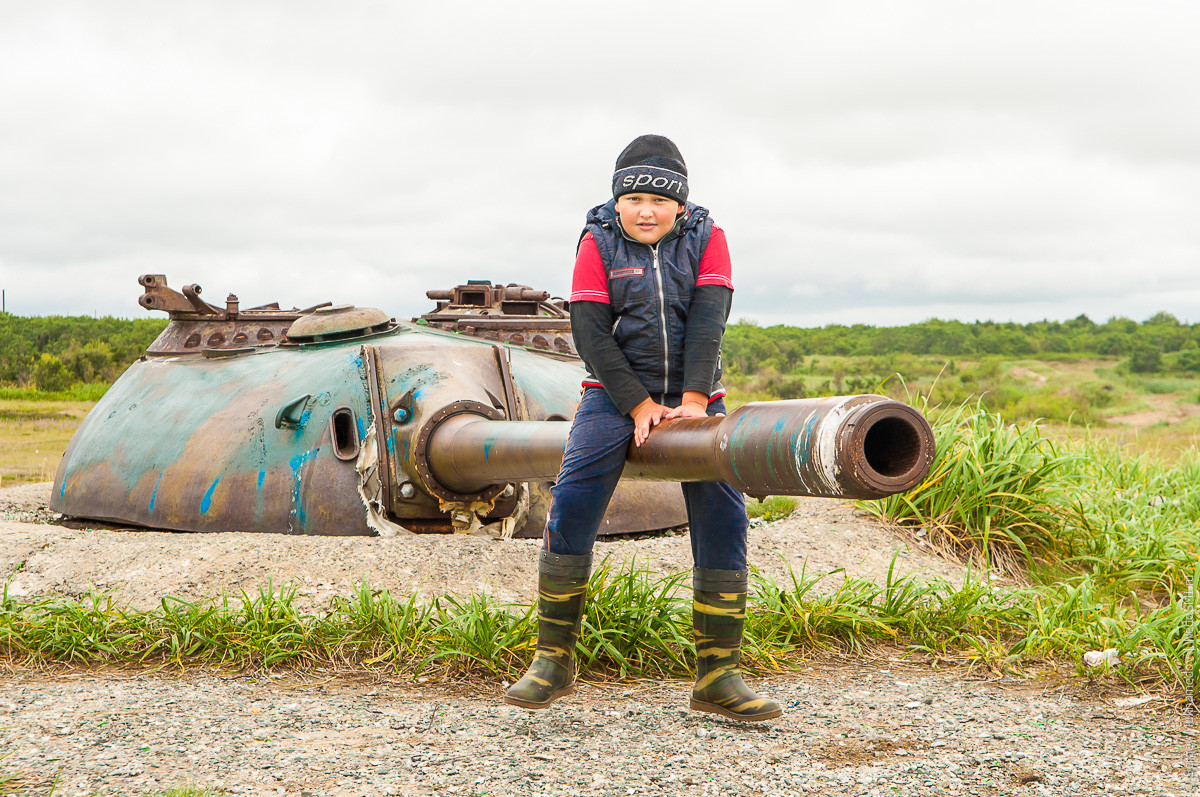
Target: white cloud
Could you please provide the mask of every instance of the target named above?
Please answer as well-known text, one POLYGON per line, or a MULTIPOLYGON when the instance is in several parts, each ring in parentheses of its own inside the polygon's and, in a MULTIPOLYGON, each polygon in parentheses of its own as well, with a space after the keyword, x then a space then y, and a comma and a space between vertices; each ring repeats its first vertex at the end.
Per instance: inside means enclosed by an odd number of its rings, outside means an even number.
POLYGON ((734 314, 795 323, 913 321, 932 316, 1023 320, 1168 312, 1200 322, 1200 53, 1192 41, 1200 16, 1196 4, 1107 2, 971 4, 950 2, 763 5, 702 3, 620 11, 560 3, 488 4, 287 3, 175 5, 110 2, 20 6, 0 33, 0 185, 0 281, 13 312, 138 314, 136 275, 166 272, 173 286, 199 281, 211 300, 233 290, 247 303, 309 304, 329 300, 378 305, 402 317, 425 310, 424 290, 475 278, 525 282, 564 294, 578 231, 587 207, 603 199, 615 154, 634 135, 652 130, 673 136, 688 157, 694 194, 729 232, 738 287, 734 314))

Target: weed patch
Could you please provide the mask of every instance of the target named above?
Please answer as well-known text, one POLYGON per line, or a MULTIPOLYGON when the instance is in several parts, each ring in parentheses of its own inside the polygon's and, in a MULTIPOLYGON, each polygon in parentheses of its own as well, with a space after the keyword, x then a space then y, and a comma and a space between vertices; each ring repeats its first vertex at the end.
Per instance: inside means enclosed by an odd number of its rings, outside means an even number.
POLYGON ((760 518, 767 522, 771 522, 788 517, 795 509, 798 504, 797 500, 789 496, 769 496, 762 500, 752 500, 747 502, 746 509, 749 518, 760 518))
POLYGON ((1060 552, 1059 538, 1067 511, 1056 501, 1069 479, 1076 454, 1061 451, 1053 441, 1041 437, 1035 424, 1018 427, 987 411, 980 405, 962 405, 957 410, 942 415, 935 428, 937 449, 929 477, 923 484, 908 492, 861 505, 864 509, 897 524, 924 527, 933 545, 960 557, 1018 575, 1035 563, 1060 552))
MULTIPOLYGON (((402 674, 442 677, 469 675, 511 679, 522 671, 532 653, 535 629, 534 606, 500 603, 484 595, 443 596, 424 603, 411 596, 400 599, 361 583, 351 598, 334 598, 327 611, 299 612, 293 588, 264 586, 257 593, 194 604, 167 598, 153 611, 120 609, 109 596, 21 601, 4 594, 0 602, 0 656, 19 666, 112 664, 155 668, 203 665, 246 670, 306 669, 314 666, 385 667, 402 674)), ((1131 682, 1183 691, 1200 683, 1195 652, 1195 612, 1179 595, 1150 611, 1125 601, 1091 573, 1066 584, 1001 589, 976 576, 957 587, 890 574, 883 585, 849 577, 827 596, 814 593, 814 584, 839 572, 816 575, 790 572, 790 582, 780 585, 756 573, 746 622, 744 667, 757 673, 788 671, 814 650, 835 650, 857 654, 898 646, 946 660, 1013 667, 1054 665, 1091 676, 1081 663, 1084 651, 1114 647, 1123 659, 1115 674, 1131 682)), ((597 677, 688 677, 696 663, 691 642, 691 610, 683 574, 661 577, 631 563, 617 571, 602 565, 593 575, 578 650, 580 669, 597 677)))

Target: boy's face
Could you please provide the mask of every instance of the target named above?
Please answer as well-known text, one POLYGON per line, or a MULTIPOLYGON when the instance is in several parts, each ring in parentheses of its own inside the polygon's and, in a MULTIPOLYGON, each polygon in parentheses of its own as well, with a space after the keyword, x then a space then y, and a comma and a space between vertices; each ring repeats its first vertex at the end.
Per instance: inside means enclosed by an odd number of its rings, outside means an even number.
POLYGON ((624 194, 616 200, 616 207, 622 227, 629 236, 639 242, 651 245, 655 244, 672 229, 678 216, 683 210, 683 206, 675 201, 658 195, 642 193, 624 194))

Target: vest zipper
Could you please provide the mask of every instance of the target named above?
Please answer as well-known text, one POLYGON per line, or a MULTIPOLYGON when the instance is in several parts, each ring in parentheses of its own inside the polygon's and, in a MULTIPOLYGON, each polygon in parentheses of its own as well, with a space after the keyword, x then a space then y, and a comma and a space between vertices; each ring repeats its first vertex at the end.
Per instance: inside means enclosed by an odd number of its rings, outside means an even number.
POLYGON ((658 243, 650 247, 652 252, 652 263, 655 275, 658 298, 660 318, 660 325, 664 350, 663 392, 659 404, 664 403, 666 397, 669 393, 669 368, 670 364, 669 353, 667 325, 665 314, 665 295, 659 261, 658 243))

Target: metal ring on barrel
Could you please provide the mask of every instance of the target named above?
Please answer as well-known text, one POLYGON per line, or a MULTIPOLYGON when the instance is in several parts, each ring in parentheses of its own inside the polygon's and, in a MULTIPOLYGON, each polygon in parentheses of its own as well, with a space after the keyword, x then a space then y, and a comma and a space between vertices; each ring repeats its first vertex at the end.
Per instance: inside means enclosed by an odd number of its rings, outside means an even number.
POLYGON ((424 486, 429 493, 445 501, 466 502, 491 502, 504 488, 504 483, 496 483, 471 493, 459 493, 447 488, 437 477, 430 465, 431 452, 436 459, 436 453, 431 451, 431 441, 438 427, 447 419, 456 415, 467 415, 479 417, 483 419, 497 421, 505 417, 503 411, 480 402, 469 400, 458 400, 436 411, 423 425, 417 435, 415 447, 415 463, 417 472, 424 486))

